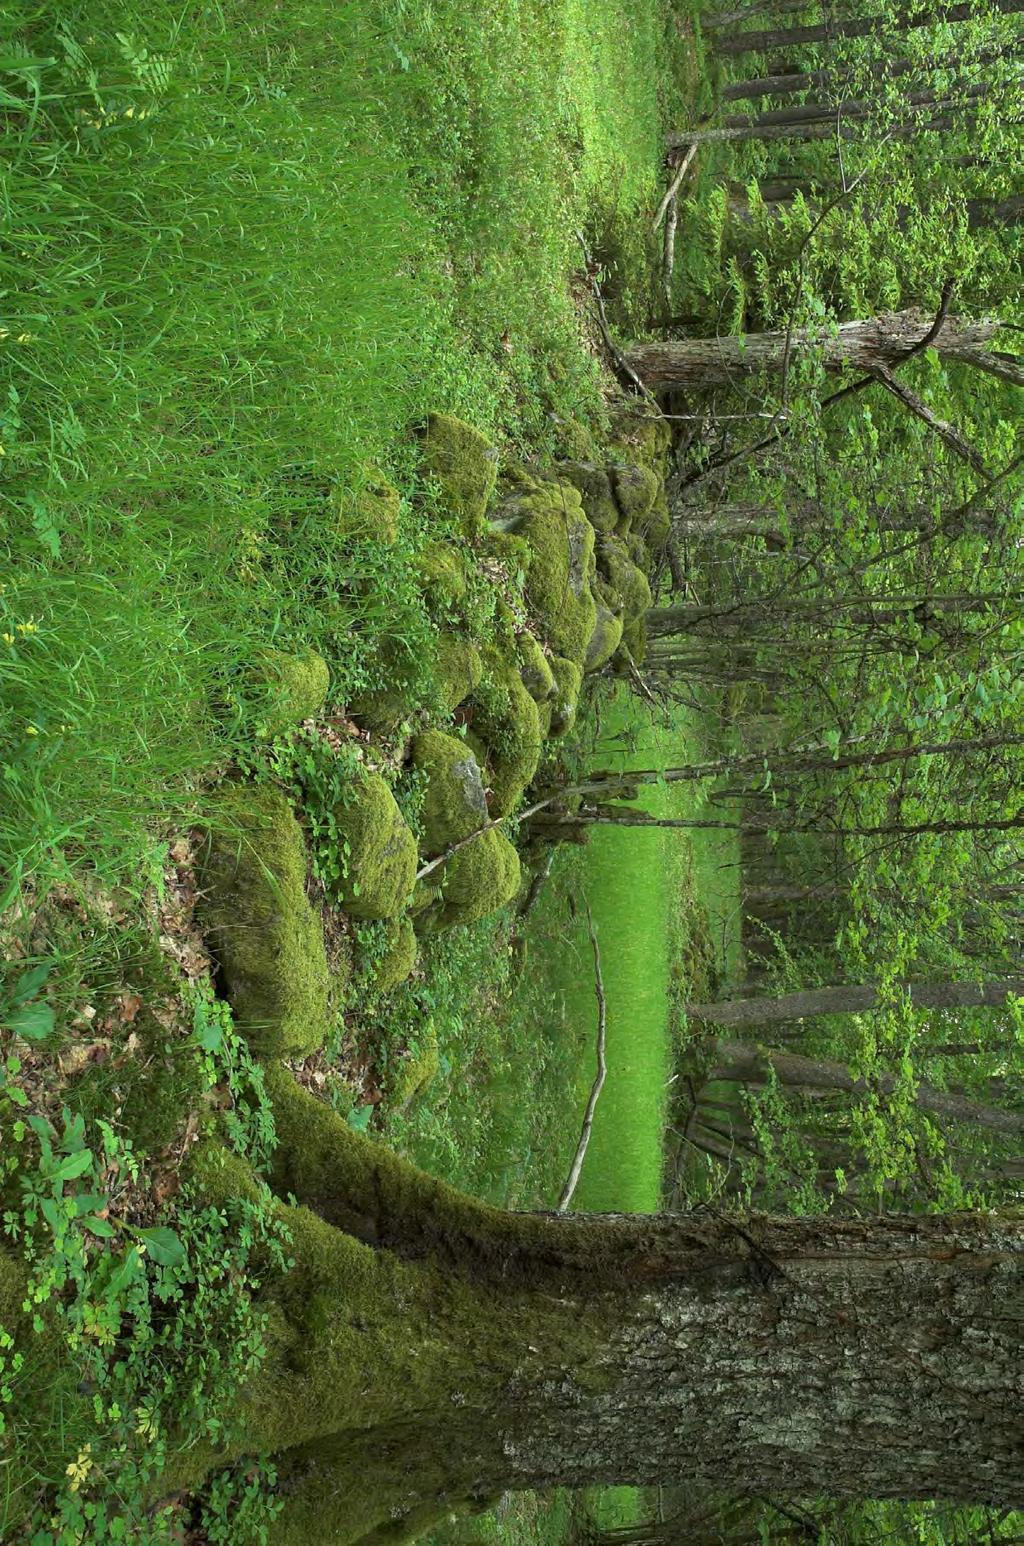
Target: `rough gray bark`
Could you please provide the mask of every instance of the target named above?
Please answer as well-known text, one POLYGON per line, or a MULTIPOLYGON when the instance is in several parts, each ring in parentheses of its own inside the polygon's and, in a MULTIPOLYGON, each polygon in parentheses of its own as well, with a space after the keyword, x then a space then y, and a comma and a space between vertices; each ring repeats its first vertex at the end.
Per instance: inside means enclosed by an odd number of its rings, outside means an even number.
MULTIPOLYGON (((873 375, 880 369, 893 369, 931 333, 934 323, 913 310, 840 324, 836 329, 780 331, 708 339, 662 340, 633 345, 624 356, 652 392, 684 388, 701 389, 732 384, 754 375, 779 373, 794 355, 816 351, 829 372, 853 370, 873 375)), ((1001 327, 997 320, 968 321, 947 317, 937 330, 931 344, 941 356, 998 373, 1006 363, 987 348, 1001 327)))
MULTIPOLYGON (((718 1061, 708 1079, 747 1084, 763 1083, 772 1071, 786 1087, 838 1091, 859 1095, 875 1093, 885 1096, 892 1094, 899 1082, 893 1075, 881 1074, 869 1080, 854 1077, 842 1063, 806 1057, 783 1050, 758 1048, 739 1041, 730 1040, 720 1043, 717 1051, 718 1061)), ((918 1083, 915 1090, 914 1103, 919 1109, 946 1120, 979 1126, 1006 1137, 1014 1138, 1024 1134, 1024 1115, 973 1099, 960 1093, 940 1090, 926 1083, 918 1083)), ((1006 991, 1020 992, 1024 987, 1023 979, 1006 991)), ((848 1012, 844 1010, 811 1009, 810 1013, 848 1012)), ((717 1008, 722 1006, 688 1006, 693 1013, 701 1007, 717 1008)), ((1001 999, 982 1002, 1003 1002, 1005 991, 1001 999)), ((807 995, 790 995, 795 999, 807 995)))
MULTIPOLYGON (((877 15, 865 18, 847 18, 837 21, 828 21, 821 25, 734 33, 715 42, 715 52, 724 55, 738 55, 749 52, 784 51, 794 46, 890 33, 897 34, 941 23, 955 23, 969 20, 978 14, 978 6, 970 3, 907 9, 894 15, 877 15)), ((1004 14, 1015 14, 1024 9, 1024 0, 995 0, 991 9, 1004 14)))
MULTIPOLYGON (((832 1014, 856 1013, 877 1008, 882 1001, 875 984, 844 984, 771 996, 688 1004, 687 1013, 709 1023, 734 1028, 760 1026, 774 1022, 832 1014)), ((988 982, 907 983, 903 985, 912 1003, 918 1008, 947 1009, 970 1007, 997 1007, 1003 1005, 1009 995, 1024 994, 1024 977, 1011 977, 988 982)))

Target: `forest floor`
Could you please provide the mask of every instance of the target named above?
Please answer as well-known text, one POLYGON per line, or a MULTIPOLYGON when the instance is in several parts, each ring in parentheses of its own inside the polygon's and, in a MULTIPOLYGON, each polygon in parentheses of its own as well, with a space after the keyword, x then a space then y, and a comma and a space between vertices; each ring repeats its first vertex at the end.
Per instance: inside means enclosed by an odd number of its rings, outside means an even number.
MULTIPOLYGON (((186 16, 166 1, 83 0, 56 22, 15 5, 1 24, 12 99, 26 103, 7 198, 19 236, 6 283, 14 300, 2 426, 6 561, 2 742, 6 796, 0 816, 0 917, 8 966, 0 990, 0 1119, 14 1138, 0 1162, 6 1232, 24 1253, 40 1311, 62 1318, 64 1373, 54 1380, 0 1340, 0 1441, 11 1447, 0 1493, 0 1538, 48 1527, 53 1538, 167 1540, 249 1542, 266 1526, 265 1466, 224 1474, 155 1515, 148 1501, 175 1421, 215 1436, 261 1339, 247 1295, 251 1240, 269 1227, 260 1211, 227 1224, 180 1197, 180 1161, 208 1113, 220 1110, 254 1163, 270 1143, 256 1069, 214 989, 213 964, 195 920, 197 829, 218 779, 260 769, 303 788, 312 831, 365 751, 349 742, 326 785, 268 732, 268 699, 249 685, 265 649, 314 648, 329 662, 332 706, 388 686, 380 659, 393 645, 426 661, 407 713, 438 701, 422 555, 452 533, 411 428, 435 410, 467 419, 511 457, 543 461, 608 434, 609 376, 599 354, 580 242, 592 253, 615 326, 642 335, 657 308, 651 213, 661 191, 663 132, 701 89, 691 27, 665 0, 514 0, 284 4, 265 14, 235 0, 186 16), (386 484, 399 496, 389 540, 358 545, 358 586, 338 545, 336 491, 386 484), (198 1353, 215 1330, 232 1342, 227 1361, 198 1353), (237 1293, 217 1297, 226 1266, 237 1293)), ((353 1124, 470 1190, 512 1206, 551 1205, 570 1163, 594 1058, 593 976, 586 936, 565 911, 569 892, 588 897, 603 944, 611 1070, 578 1200, 587 1207, 653 1208, 659 1200, 672 962, 733 958, 728 856, 674 835, 600 833, 587 848, 563 850, 520 949, 508 910, 423 940, 415 975, 382 1000, 365 992, 381 948, 372 926, 327 943, 355 962, 324 1053, 303 1072, 353 1124)), ((472 1529, 512 1540, 559 1538, 567 1505, 514 1504, 472 1529)), ((493 644, 495 599, 473 585, 463 620, 471 638, 493 644)), ((664 754, 685 761, 704 736, 688 718, 663 733, 664 754)), ((21 1309, 18 1278, 0 1281, 0 1319, 21 1309)), ((333 752, 352 730, 339 711, 325 738, 333 752)), ((597 748, 588 720, 572 755, 597 748)))

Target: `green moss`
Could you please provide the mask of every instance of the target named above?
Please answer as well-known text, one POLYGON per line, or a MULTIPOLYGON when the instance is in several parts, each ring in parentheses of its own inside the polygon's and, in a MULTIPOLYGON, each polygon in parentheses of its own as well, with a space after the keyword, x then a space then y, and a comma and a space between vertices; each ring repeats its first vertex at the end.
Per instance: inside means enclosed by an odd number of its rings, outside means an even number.
POLYGON ((622 645, 628 650, 634 664, 639 666, 643 661, 646 655, 647 642, 646 629, 643 618, 629 621, 623 631, 622 645))
POLYGON ((449 715, 474 692, 481 679, 483 667, 480 652, 471 641, 445 632, 437 639, 437 649, 434 669, 440 705, 445 714, 449 715))
POLYGON ((526 586, 526 599, 531 610, 540 621, 543 634, 557 653, 582 663, 595 624, 596 610, 590 584, 594 566, 594 529, 583 514, 577 490, 558 483, 520 501, 518 534, 529 544, 533 554, 526 586))
POLYGON ((645 573, 633 562, 628 545, 620 537, 601 537, 598 546, 598 569, 605 577, 619 600, 624 617, 628 620, 641 616, 648 610, 652 603, 650 586, 645 573))
POLYGON ((312 649, 296 655, 267 647, 256 655, 253 667, 258 683, 267 692, 268 702, 261 727, 268 736, 280 734, 318 713, 327 698, 330 682, 329 668, 324 658, 312 649))
POLYGON ((618 529, 642 528, 640 524, 650 511, 662 487, 661 482, 657 475, 647 467, 624 464, 617 464, 611 468, 612 482, 621 517, 618 529))
POLYGON ((322 925, 306 895, 306 855, 301 829, 285 796, 271 787, 237 786, 220 796, 201 861, 199 914, 207 932, 238 1027, 259 1051, 286 1055, 309 1053, 323 1045, 328 1026, 328 972, 322 925))
POLYGON ((470 923, 499 909, 515 897, 520 887, 520 863, 517 851, 499 828, 489 828, 451 857, 443 868, 443 904, 435 926, 443 928, 470 923))
POLYGON ((576 461, 558 464, 557 475, 559 480, 570 483, 581 495, 583 511, 597 532, 612 532, 620 518, 620 513, 614 497, 608 471, 593 462, 576 461))
POLYGON ((489 809, 492 815, 504 815, 511 811, 535 775, 541 754, 542 740, 536 703, 529 693, 515 664, 510 664, 493 647, 484 654, 484 676, 474 698, 473 729, 486 747, 490 787, 489 809))
POLYGON ((496 482, 498 458, 497 449, 474 427, 453 416, 438 414, 430 414, 423 449, 423 469, 439 482, 443 502, 465 536, 474 537, 483 530, 486 510, 496 482))
POLYGON ((487 534, 482 545, 483 553, 497 559, 506 570, 510 578, 514 580, 519 576, 525 577, 529 569, 532 551, 524 540, 510 532, 492 528, 487 534))
POLYGON ((623 538, 630 557, 635 565, 646 575, 651 572, 651 552, 643 537, 638 533, 630 532, 623 538))
POLYGON ((487 807, 480 767, 471 749, 461 740, 437 730, 429 730, 415 738, 411 750, 412 763, 426 778, 421 818, 425 853, 435 857, 480 827, 487 820, 487 807))
POLYGON ((414 928, 409 917, 399 920, 389 920, 386 925, 386 933, 383 951, 374 964, 370 976, 369 984, 373 992, 382 995, 389 993, 406 980, 415 968, 417 953, 417 943, 414 928))
POLYGON ((636 398, 613 414, 611 425, 611 436, 615 449, 625 453, 621 458, 625 461, 638 461, 657 466, 670 450, 672 438, 671 426, 659 412, 636 398))
POLYGON ((566 734, 572 727, 575 721, 582 682, 582 668, 574 661, 558 656, 552 658, 551 664, 556 684, 556 694, 552 702, 552 714, 550 734, 557 737, 566 734))
POLYGON ((397 541, 401 510, 401 495, 391 484, 378 476, 372 476, 357 490, 339 489, 336 496, 338 533, 341 537, 377 541, 391 546, 397 541))
POLYGON ((444 619, 458 612, 467 595, 468 573, 465 558, 453 545, 443 542, 428 544, 417 556, 415 561, 421 588, 432 616, 444 619))
POLYGON ((401 1059, 395 1072, 391 1098, 392 1105, 403 1110, 426 1090, 438 1074, 440 1065, 440 1053, 437 1032, 432 1020, 428 1019, 417 1037, 415 1045, 410 1047, 401 1059))
POLYGON ((345 877, 337 889, 337 900, 355 917, 372 920, 393 917, 403 911, 413 888, 417 863, 416 842, 386 782, 379 774, 368 773, 352 788, 351 799, 335 808, 334 817, 337 832, 345 845, 345 877))
POLYGON ((534 636, 528 632, 521 635, 517 641, 520 664, 520 673, 525 687, 536 703, 542 704, 552 697, 557 689, 551 665, 542 648, 534 636))
POLYGON ((559 420, 557 427, 557 443, 559 451, 568 458, 585 461, 593 459, 597 450, 593 435, 587 427, 574 418, 559 420))
POLYGON ((623 633, 623 620, 602 603, 597 606, 597 622, 585 656, 584 673, 593 673, 606 664, 620 644, 623 633))
POLYGON ((666 495, 663 488, 659 486, 658 494, 648 513, 634 523, 635 529, 651 548, 657 550, 664 546, 671 534, 671 515, 666 495))

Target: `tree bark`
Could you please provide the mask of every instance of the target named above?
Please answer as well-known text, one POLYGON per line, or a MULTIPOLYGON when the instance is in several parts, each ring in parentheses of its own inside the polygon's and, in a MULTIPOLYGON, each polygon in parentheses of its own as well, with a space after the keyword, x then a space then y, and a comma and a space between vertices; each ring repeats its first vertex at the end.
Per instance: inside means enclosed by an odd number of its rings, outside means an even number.
MULTIPOLYGON (((771 1071, 786 1087, 840 1091, 861 1095, 873 1093, 888 1096, 898 1087, 898 1080, 891 1074, 881 1074, 869 1080, 854 1077, 844 1064, 802 1056, 783 1050, 757 1048, 738 1041, 724 1041, 718 1048, 719 1061, 707 1079, 747 1084, 764 1082, 771 1071)), ((912 1100, 918 1109, 947 1120, 983 1127, 1004 1137, 1017 1138, 1024 1133, 1024 1115, 975 1100, 963 1094, 940 1090, 926 1083, 917 1083, 912 1100)), ((844 1008, 839 1010, 813 1009, 809 1013, 850 1012, 844 1008)), ((1024 991, 1023 979, 1008 991, 1024 991)), ((692 1013, 704 1008, 720 1006, 688 1006, 692 1013)), ((808 996, 796 994, 788 996, 795 999, 808 996)), ((946 987, 964 987, 955 983, 946 987)), ((752 1020, 738 1023, 760 1023, 752 1020)))
MULTIPOLYGON (((978 7, 971 2, 952 5, 942 4, 922 9, 907 9, 894 15, 877 15, 866 18, 846 18, 814 26, 734 33, 715 42, 715 51, 722 55, 739 55, 750 52, 783 51, 810 43, 827 43, 841 39, 905 32, 943 23, 955 23, 969 20, 978 14, 978 7)), ((1016 14, 1024 9, 1024 0, 996 0, 992 8, 1003 14, 1016 14)))
MULTIPOLYGON (((932 332, 933 323, 913 310, 839 324, 837 329, 815 331, 807 329, 690 340, 660 340, 631 346, 624 357, 652 392, 684 388, 701 389, 732 384, 755 374, 778 374, 797 353, 819 352, 825 369, 834 373, 850 369, 874 374, 897 366, 932 332)), ((1000 322, 986 320, 975 322, 946 317, 930 344, 944 357, 998 373, 1006 361, 992 354, 987 347, 999 332, 1000 322)))
POLYGON ((694 603, 677 603, 665 608, 651 608, 645 615, 645 627, 651 641, 687 633, 698 636, 736 633, 749 639, 751 628, 773 614, 782 626, 831 617, 850 625, 881 626, 912 620, 916 614, 926 622, 937 616, 980 615, 1005 605, 1017 609, 1024 598, 1024 591, 975 593, 941 595, 884 593, 821 598, 814 596, 781 597, 772 607, 759 598, 724 607, 694 603))
MULTIPOLYGON (((710 1023, 735 1028, 763 1025, 779 1021, 808 1018, 826 1014, 846 1014, 876 1009, 882 1000, 875 984, 850 984, 805 990, 781 995, 687 1004, 687 1013, 710 1023)), ((1012 977, 983 983, 955 981, 935 984, 919 983, 901 984, 917 1008, 946 1009, 970 1007, 998 1007, 1004 1004, 1008 996, 1024 994, 1024 977, 1012 977)))
MULTIPOLYGON (((738 1224, 709 1212, 656 1216, 507 1214, 446 1188, 357 1134, 281 1072, 270 1080, 281 1142, 273 1184, 305 1204, 281 1208, 293 1232, 294 1271, 267 1286, 268 1356, 241 1405, 239 1450, 278 1454, 286 1480, 287 1541, 353 1540, 354 1521, 428 1517, 430 1507, 511 1489, 687 1482, 743 1496, 945 1497, 1017 1507, 1024 1496, 1024 1427, 1020 1422, 1024 1328, 1024 1220, 1011 1215, 849 1219, 754 1218, 738 1224), (376 1242, 362 1245, 342 1230, 350 1222, 376 1242)), ((214 1162, 196 1166, 209 1196, 244 1191, 244 1179, 214 1162)))

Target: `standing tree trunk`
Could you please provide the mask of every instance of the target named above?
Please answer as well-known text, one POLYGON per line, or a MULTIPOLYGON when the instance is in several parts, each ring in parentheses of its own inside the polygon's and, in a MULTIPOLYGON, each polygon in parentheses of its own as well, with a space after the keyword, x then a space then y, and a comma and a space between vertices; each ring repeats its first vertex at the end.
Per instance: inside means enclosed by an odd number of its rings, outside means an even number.
MULTIPOLYGON (((754 374, 779 373, 796 354, 818 351, 826 370, 833 372, 852 370, 871 374, 897 366, 931 334, 934 324, 913 310, 839 324, 838 329, 816 331, 805 329, 688 340, 662 340, 632 345, 624 357, 650 390, 699 389, 730 385, 754 374)), ((1001 374, 1002 357, 987 348, 999 331, 999 321, 969 322, 946 317, 930 343, 941 356, 1001 374)))
MULTIPOLYGON (((970 20, 978 14, 978 6, 969 1, 953 5, 941 4, 920 9, 906 9, 893 15, 877 15, 866 18, 845 18, 814 26, 734 33, 715 42, 715 51, 722 55, 739 55, 750 52, 776 52, 811 43, 826 43, 847 38, 903 33, 924 27, 970 20)), ((991 9, 1003 14, 1016 14, 1024 10, 1024 0, 994 0, 991 9)))
MULTIPOLYGON (((950 1498, 1017 1507, 1024 1499, 1024 1361, 1024 1219, 996 1214, 852 1219, 757 1217, 739 1225, 709 1213, 655 1216, 508 1214, 451 1190, 358 1135, 281 1071, 268 1071, 281 1145, 272 1183, 306 1206, 281 1208, 293 1232, 294 1270, 267 1288, 269 1354, 242 1403, 240 1452, 274 1452, 283 1471, 286 1506, 277 1540, 346 1543, 380 1526, 504 1490, 688 1482, 741 1496, 950 1498)), ((245 1190, 244 1176, 210 1163, 198 1166, 209 1196, 245 1190)))
MULTIPOLYGON (((687 1004, 687 1013, 709 1023, 734 1028, 761 1026, 785 1020, 802 1019, 823 1015, 857 1013, 877 1008, 884 1000, 875 984, 831 986, 772 996, 687 1004)), ((998 1007, 1004 1005, 1008 996, 1024 994, 1024 977, 1013 977, 989 982, 901 983, 915 1008, 948 1009, 970 1007, 998 1007)))
MULTIPOLYGON (((790 1088, 842 1091, 859 1095, 875 1092, 883 1096, 891 1094, 899 1086, 895 1075, 882 1074, 869 1080, 854 1077, 844 1064, 807 1057, 781 1050, 756 1048, 738 1041, 725 1041, 718 1046, 719 1061, 707 1078, 745 1084, 763 1083, 772 1071, 782 1084, 790 1088)), ((921 1110, 944 1119, 981 1127, 1006 1137, 1016 1138, 1024 1133, 1024 1114, 1002 1109, 959 1093, 941 1090, 920 1082, 914 1090, 914 1104, 921 1110)), ((1013 991, 1020 991, 1023 981, 1013 991)))

